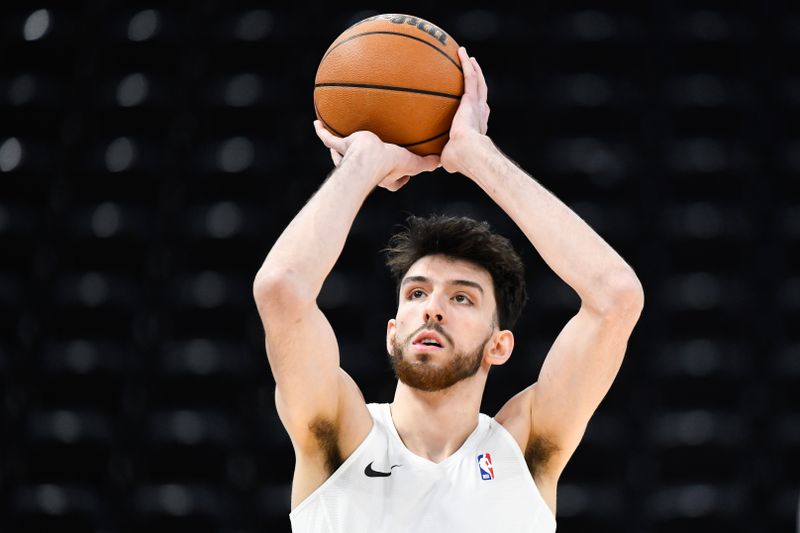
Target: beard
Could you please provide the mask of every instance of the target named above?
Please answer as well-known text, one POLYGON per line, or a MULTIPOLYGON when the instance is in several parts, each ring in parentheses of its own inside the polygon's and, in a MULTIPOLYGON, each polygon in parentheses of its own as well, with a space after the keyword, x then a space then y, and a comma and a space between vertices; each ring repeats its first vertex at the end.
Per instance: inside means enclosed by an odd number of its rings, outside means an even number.
POLYGON ((434 367, 429 362, 429 357, 427 353, 420 354, 418 362, 411 362, 404 357, 404 347, 410 346, 411 341, 424 329, 432 329, 444 336, 452 347, 453 345, 451 338, 447 336, 438 324, 424 326, 407 337, 404 342, 398 343, 396 336, 392 341, 392 348, 389 358, 396 376, 398 380, 413 388, 427 392, 439 391, 448 388, 462 380, 474 376, 480 368, 483 357, 484 348, 490 340, 492 333, 471 352, 455 351, 453 358, 442 367, 434 367))

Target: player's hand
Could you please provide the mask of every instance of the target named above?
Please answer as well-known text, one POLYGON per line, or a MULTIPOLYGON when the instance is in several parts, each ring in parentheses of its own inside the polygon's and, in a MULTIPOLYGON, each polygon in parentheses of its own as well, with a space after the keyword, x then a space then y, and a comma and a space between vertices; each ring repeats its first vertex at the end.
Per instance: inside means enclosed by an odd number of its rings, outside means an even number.
POLYGON ((465 155, 471 150, 471 146, 476 136, 483 136, 487 133, 490 110, 487 102, 488 92, 486 81, 477 60, 473 57, 469 57, 464 47, 460 47, 458 51, 464 77, 464 92, 459 106, 452 122, 449 134, 449 140, 442 151, 441 158, 442 166, 450 173, 464 171, 460 166, 465 155))
POLYGON ((379 186, 391 191, 396 191, 406 184, 410 178, 422 172, 434 170, 440 166, 440 157, 433 155, 423 157, 412 153, 408 150, 397 145, 383 142, 374 133, 367 131, 358 131, 346 137, 337 137, 324 128, 320 121, 316 120, 314 124, 316 133, 325 146, 329 148, 334 165, 338 167, 349 157, 357 157, 365 164, 375 168, 376 177, 380 179, 379 186))

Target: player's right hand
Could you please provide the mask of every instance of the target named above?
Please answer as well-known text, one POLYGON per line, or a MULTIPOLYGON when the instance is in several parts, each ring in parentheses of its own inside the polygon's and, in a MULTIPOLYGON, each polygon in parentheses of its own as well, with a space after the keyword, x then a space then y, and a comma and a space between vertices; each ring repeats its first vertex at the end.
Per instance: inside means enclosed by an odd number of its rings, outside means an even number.
POLYGON ((330 151, 334 165, 338 167, 350 156, 358 158, 361 162, 373 168, 380 181, 377 185, 391 191, 396 191, 406 184, 412 176, 428 171, 432 171, 440 166, 440 159, 438 155, 419 156, 400 146, 383 142, 373 133, 366 131, 358 131, 346 137, 339 137, 329 132, 317 119, 314 123, 317 136, 330 151))

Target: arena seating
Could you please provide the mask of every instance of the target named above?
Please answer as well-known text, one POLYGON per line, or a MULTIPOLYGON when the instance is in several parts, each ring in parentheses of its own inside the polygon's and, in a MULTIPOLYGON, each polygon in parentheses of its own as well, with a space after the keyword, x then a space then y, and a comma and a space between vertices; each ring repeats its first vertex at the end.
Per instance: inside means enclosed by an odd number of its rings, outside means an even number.
MULTIPOLYGON (((252 297, 252 280, 271 245, 331 170, 330 158, 313 133, 312 88, 317 65, 329 43, 350 24, 374 13, 339 4, 310 8, 245 0, 163 3, 100 1, 32 3, 13 0, 0 7, 0 251, 0 532, 55 531, 132 532, 179 531, 232 533, 287 531, 293 453, 277 415, 261 325, 252 297)), ((494 4, 492 9, 412 3, 404 8, 439 24, 478 58, 487 77, 492 114, 489 131, 498 146, 581 215, 635 268, 645 288, 645 309, 616 382, 587 428, 586 436, 560 480, 558 532, 666 533, 791 531, 797 519, 800 471, 800 62, 789 51, 800 45, 800 7, 790 3, 625 2, 494 4)), ((482 409, 489 414, 534 380, 553 340, 581 303, 576 294, 550 270, 507 216, 467 179, 440 171, 416 178, 396 194, 375 190, 359 213, 342 256, 318 299, 338 335, 342 363, 370 402, 390 402, 395 388, 382 337, 396 306, 395 288, 378 252, 405 215, 439 212, 483 218, 512 240, 526 262, 530 301, 516 329, 517 349, 509 364, 492 370, 482 409)))

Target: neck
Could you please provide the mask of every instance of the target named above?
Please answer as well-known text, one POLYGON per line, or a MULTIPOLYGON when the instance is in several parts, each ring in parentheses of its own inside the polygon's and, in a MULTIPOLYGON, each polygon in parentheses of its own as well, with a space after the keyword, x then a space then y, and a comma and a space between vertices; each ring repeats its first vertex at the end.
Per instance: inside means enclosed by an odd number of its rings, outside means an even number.
POLYGON ((477 426, 482 396, 488 372, 482 367, 475 375, 441 391, 427 392, 411 388, 402 382, 398 382, 394 400, 391 406, 392 419, 402 441, 411 452, 432 462, 439 463, 457 451, 477 426))

